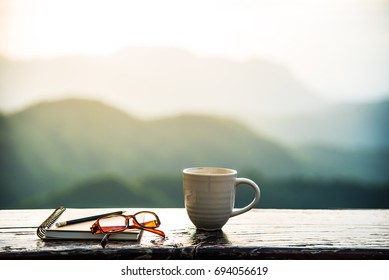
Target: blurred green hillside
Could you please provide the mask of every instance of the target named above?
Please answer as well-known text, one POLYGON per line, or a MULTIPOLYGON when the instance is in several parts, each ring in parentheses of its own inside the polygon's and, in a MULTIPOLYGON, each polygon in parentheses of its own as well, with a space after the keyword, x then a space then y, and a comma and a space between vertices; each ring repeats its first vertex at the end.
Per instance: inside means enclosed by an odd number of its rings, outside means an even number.
MULTIPOLYGON (((0 116, 0 183, 1 189, 0 208, 37 208, 54 207, 60 204, 70 207, 182 207, 181 170, 191 166, 222 166, 237 169, 239 176, 245 176, 257 181, 262 189, 263 197, 259 207, 301 208, 352 207, 388 208, 389 187, 389 154, 387 150, 340 151, 321 147, 299 148, 282 145, 253 131, 239 122, 219 116, 185 115, 153 120, 141 120, 99 102, 88 100, 69 99, 61 101, 41 103, 14 114, 0 116)), ((252 194, 243 188, 238 194, 237 206, 244 203, 252 194)))
POLYGON ((253 126, 273 137, 287 143, 306 146, 313 143, 319 143, 322 145, 338 147, 346 147, 352 149, 360 149, 389 148, 389 100, 380 102, 355 104, 338 104, 319 109, 309 113, 301 113, 290 116, 271 119, 267 118, 266 121, 250 120, 253 126))

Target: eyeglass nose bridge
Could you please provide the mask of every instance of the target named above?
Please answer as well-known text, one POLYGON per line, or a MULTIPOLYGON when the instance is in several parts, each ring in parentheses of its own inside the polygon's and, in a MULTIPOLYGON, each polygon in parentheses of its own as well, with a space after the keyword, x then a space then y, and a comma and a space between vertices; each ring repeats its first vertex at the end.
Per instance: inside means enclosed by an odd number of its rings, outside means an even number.
POLYGON ((136 214, 132 215, 126 215, 125 218, 125 224, 126 228, 130 228, 131 227, 130 222, 131 218, 133 220, 134 226, 135 224, 140 226, 138 221, 136 220, 135 216, 136 214))

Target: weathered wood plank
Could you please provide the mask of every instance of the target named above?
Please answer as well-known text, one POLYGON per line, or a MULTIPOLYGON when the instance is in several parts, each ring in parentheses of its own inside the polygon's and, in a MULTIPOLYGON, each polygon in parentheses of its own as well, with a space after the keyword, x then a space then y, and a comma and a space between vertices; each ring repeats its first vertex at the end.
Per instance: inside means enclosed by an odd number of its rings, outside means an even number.
MULTIPOLYGON (((229 258, 258 259, 307 259, 311 258, 324 259, 389 259, 389 210, 292 210, 256 209, 231 219, 222 231, 210 232, 197 231, 188 218, 184 209, 148 209, 156 212, 162 220, 161 230, 165 231, 167 238, 163 240, 157 236, 146 232, 140 242, 120 241, 110 241, 106 249, 102 249, 97 241, 62 241, 56 240, 44 241, 39 239, 35 233, 36 228, 54 209, 44 209, 42 210, 0 210, 0 258, 20 258, 24 259, 35 258, 69 258, 73 259, 84 258, 108 258, 131 259, 137 258, 154 259, 220 259, 229 258)), ((140 210, 132 208, 133 212, 140 210)))

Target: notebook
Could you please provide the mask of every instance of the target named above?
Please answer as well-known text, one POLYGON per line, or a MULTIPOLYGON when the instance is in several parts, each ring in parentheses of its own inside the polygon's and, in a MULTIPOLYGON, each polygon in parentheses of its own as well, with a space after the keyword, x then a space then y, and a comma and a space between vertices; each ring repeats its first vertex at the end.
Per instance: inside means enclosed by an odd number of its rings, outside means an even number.
MULTIPOLYGON (((79 223, 59 227, 55 224, 62 222, 96 215, 105 214, 112 211, 105 209, 88 209, 66 208, 62 206, 54 210, 54 211, 37 229, 37 236, 42 239, 92 239, 101 240, 105 234, 104 233, 98 234, 92 234, 90 228, 96 220, 79 223)), ((117 234, 113 234, 110 236, 110 240, 138 240, 141 236, 142 230, 138 229, 129 229, 117 234)))

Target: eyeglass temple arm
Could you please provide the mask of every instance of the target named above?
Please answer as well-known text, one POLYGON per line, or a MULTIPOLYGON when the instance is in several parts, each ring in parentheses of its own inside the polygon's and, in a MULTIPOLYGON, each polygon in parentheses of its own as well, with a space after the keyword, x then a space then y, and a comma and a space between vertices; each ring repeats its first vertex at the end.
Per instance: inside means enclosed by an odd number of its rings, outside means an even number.
POLYGON ((105 248, 108 242, 108 238, 112 235, 110 234, 105 234, 103 238, 100 243, 103 248, 105 248))
POLYGON ((144 230, 157 234, 163 237, 164 239, 165 237, 165 233, 163 231, 153 228, 141 228, 144 230))

